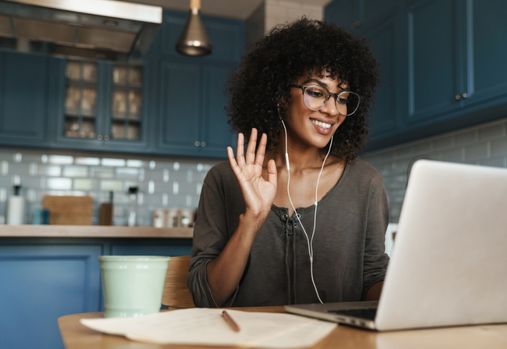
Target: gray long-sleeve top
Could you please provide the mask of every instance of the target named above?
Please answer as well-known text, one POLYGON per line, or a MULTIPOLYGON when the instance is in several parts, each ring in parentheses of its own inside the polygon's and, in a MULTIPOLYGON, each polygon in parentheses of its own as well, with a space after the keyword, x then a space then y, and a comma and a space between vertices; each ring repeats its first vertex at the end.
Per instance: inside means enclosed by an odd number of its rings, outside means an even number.
MULTIPOLYGON (((223 304, 215 304, 207 280, 207 264, 218 256, 237 227, 245 206, 238 182, 227 162, 222 162, 212 168, 204 179, 194 230, 192 258, 187 282, 197 306, 205 307, 224 306, 260 306, 318 302, 310 276, 310 265, 307 241, 295 215, 289 218, 287 208, 273 206, 266 220, 255 238, 244 274, 234 294, 223 304)), ((361 300, 372 285, 384 279, 388 258, 384 251, 384 235, 388 222, 388 203, 381 175, 370 165, 361 160, 355 160, 347 165, 339 181, 319 202, 315 235, 313 241, 314 260, 313 265, 314 279, 321 298, 325 302, 354 301, 361 300)), ((312 233, 314 205, 296 209, 308 234, 312 233)))

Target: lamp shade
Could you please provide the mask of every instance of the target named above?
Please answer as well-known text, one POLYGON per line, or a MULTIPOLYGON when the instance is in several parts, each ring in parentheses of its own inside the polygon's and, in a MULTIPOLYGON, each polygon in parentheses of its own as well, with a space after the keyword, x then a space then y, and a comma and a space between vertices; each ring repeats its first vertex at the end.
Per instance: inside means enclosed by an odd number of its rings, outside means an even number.
POLYGON ((200 7, 200 0, 190 0, 190 9, 188 18, 183 32, 176 45, 176 50, 181 54, 189 56, 203 56, 211 53, 212 47, 206 32, 201 18, 199 13, 200 7))

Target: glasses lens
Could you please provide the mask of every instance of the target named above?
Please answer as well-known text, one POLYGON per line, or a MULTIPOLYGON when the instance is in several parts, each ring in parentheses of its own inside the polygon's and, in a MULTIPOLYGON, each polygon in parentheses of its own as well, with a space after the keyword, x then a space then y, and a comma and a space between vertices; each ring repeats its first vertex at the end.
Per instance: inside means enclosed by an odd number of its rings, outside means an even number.
MULTIPOLYGON (((321 109, 324 105, 329 97, 329 92, 322 87, 318 86, 314 86, 305 86, 304 91, 304 102, 305 106, 312 110, 316 111, 321 109)), ((357 110, 359 106, 360 100, 360 96, 356 93, 349 91, 344 91, 336 96, 336 107, 338 111, 341 115, 348 116, 354 114, 357 110)))
POLYGON ((357 110, 359 106, 360 102, 360 96, 356 93, 349 91, 344 91, 337 96, 336 100, 336 104, 340 114, 347 116, 353 115, 357 110))
POLYGON ((316 86, 306 86, 304 89, 304 103, 308 108, 316 111, 320 109, 324 103, 328 95, 326 91, 322 87, 316 86))

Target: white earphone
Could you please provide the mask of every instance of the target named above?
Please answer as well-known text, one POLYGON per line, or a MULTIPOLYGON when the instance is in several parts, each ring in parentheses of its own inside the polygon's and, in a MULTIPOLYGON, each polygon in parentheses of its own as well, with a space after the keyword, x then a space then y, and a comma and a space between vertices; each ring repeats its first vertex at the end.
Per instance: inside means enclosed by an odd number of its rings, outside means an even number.
POLYGON ((320 303, 323 303, 319 293, 314 279, 313 270, 313 240, 316 228, 317 213, 318 203, 318 187, 325 163, 330 153, 333 141, 333 135, 330 141, 328 150, 322 163, 320 171, 317 180, 315 190, 314 212, 313 227, 311 237, 309 237, 304 226, 301 221, 298 213, 293 203, 290 193, 290 165, 288 153, 287 130, 284 122, 282 118, 280 117, 284 130, 285 134, 285 156, 286 166, 288 173, 287 187, 287 191, 289 202, 301 227, 306 238, 307 242, 310 264, 310 274, 312 283, 317 297, 320 303))

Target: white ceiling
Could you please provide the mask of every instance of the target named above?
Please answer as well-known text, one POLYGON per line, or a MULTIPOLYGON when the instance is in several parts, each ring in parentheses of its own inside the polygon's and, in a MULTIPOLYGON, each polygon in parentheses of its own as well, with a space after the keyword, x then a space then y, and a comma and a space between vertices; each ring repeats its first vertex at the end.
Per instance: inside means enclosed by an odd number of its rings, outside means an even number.
MULTIPOLYGON (((243 20, 249 17, 252 13, 264 0, 201 0, 201 10, 203 14, 223 17, 234 18, 243 20)), ((125 0, 127 1, 154 5, 163 7, 168 9, 172 9, 182 11, 187 11, 189 8, 189 0, 125 0)), ((324 6, 332 0, 280 0, 284 2, 291 2, 309 5, 324 6)))

